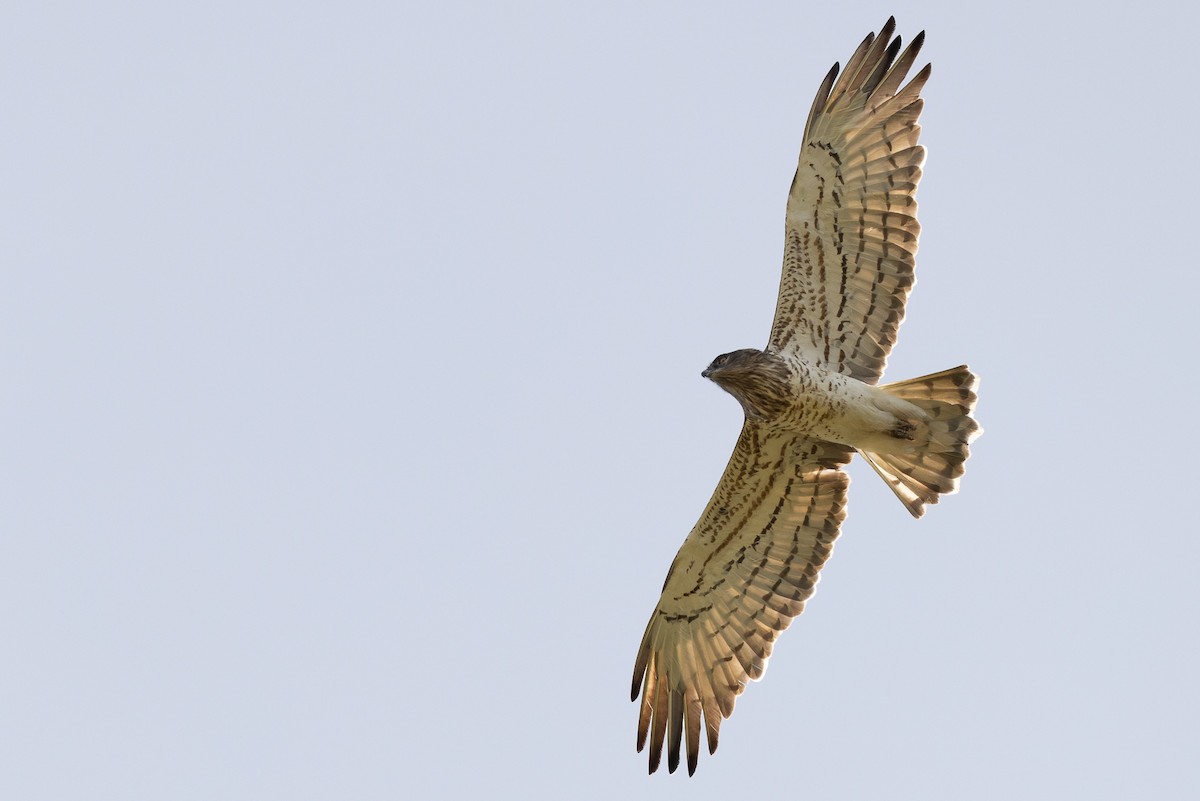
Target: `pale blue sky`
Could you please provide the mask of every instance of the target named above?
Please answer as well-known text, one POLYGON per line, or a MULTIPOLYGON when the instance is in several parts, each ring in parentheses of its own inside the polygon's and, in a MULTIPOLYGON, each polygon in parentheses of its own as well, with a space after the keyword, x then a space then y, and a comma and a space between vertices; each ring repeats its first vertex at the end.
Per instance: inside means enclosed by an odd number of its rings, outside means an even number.
POLYGON ((1197 437, 1195 248, 1197 16, 1173 1, 1091 6, 870 1, 856 4, 570 3, 10 3, 0 15, 0 237, 5 279, 0 304, 0 623, 0 798, 24 799, 726 798, 749 791, 819 799, 1188 799, 1200 782, 1198 539, 1190 474, 1197 437), (750 686, 696 776, 646 776, 627 688, 635 650, 671 559, 716 484, 741 422, 737 403, 698 375, 716 353, 765 343, 778 280, 784 204, 808 107, 823 74, 892 13, 906 41, 924 27, 929 61, 918 283, 887 376, 896 380, 968 362, 982 377, 979 439, 960 493, 915 522, 864 464, 853 464, 849 517, 814 601, 781 640, 764 681, 750 686))

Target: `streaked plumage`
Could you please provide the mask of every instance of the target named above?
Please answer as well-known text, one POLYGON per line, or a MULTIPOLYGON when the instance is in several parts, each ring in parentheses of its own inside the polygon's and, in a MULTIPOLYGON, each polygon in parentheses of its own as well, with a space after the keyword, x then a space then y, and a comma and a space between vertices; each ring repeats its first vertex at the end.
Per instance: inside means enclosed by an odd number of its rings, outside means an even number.
POLYGON ((634 700, 641 694, 637 749, 650 745, 650 771, 656 770, 665 747, 670 771, 677 769, 685 742, 689 775, 696 769, 702 724, 710 753, 716 750, 720 725, 748 680, 761 677, 775 639, 805 607, 845 516, 848 475, 840 469, 859 451, 914 515, 957 488, 970 443, 981 431, 972 417, 976 379, 965 366, 897 384, 877 386, 896 336, 910 288, 919 231, 914 196, 925 155, 919 137, 920 92, 931 72, 928 64, 900 88, 923 43, 923 32, 903 51, 890 19, 878 36, 868 35, 840 73, 836 63, 821 85, 808 118, 798 167, 787 202, 783 272, 775 317, 766 350, 747 349, 718 356, 704 373, 740 401, 747 418, 725 473, 671 567, 637 656, 631 689, 634 700))

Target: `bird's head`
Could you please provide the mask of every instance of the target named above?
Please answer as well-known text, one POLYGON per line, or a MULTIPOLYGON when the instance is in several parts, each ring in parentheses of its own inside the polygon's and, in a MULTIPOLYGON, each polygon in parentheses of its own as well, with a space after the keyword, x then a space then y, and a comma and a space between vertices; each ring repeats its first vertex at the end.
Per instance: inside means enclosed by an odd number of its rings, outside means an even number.
POLYGON ((732 395, 740 402, 747 416, 754 419, 768 419, 780 415, 789 405, 789 383, 790 372, 785 362, 774 354, 754 349, 743 349, 717 356, 700 375, 713 381, 732 395))

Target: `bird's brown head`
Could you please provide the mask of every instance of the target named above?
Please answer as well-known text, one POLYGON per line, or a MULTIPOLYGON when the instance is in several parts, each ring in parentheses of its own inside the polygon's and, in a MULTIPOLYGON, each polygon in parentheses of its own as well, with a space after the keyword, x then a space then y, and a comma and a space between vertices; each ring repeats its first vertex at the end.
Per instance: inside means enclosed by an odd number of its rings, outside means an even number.
POLYGON ((717 356, 702 373, 703 377, 712 380, 736 398, 741 404, 747 416, 754 419, 771 419, 781 414, 789 404, 789 381, 790 373, 785 362, 774 354, 754 349, 744 349, 717 356))

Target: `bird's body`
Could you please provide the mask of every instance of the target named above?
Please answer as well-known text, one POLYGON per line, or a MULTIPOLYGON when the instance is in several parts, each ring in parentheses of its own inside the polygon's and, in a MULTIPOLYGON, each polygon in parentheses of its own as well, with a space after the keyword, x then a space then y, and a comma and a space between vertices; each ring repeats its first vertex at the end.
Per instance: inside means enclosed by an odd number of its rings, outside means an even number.
POLYGON ((926 152, 919 144, 920 92, 931 72, 928 65, 901 87, 922 45, 923 32, 902 53, 890 19, 878 36, 867 36, 838 78, 838 65, 826 75, 811 109, 786 209, 784 261, 776 312, 767 346, 719 355, 702 373, 738 399, 746 418, 729 463, 708 504, 675 558, 637 654, 631 696, 641 699, 637 749, 650 745, 650 771, 657 769, 665 746, 670 771, 677 769, 685 736, 689 774, 696 768, 702 720, 710 753, 716 750, 719 728, 748 680, 761 678, 775 639, 804 608, 845 518, 849 477, 841 468, 859 452, 914 516, 956 489, 973 439, 981 432, 973 417, 976 377, 964 366, 902 382, 878 385, 911 289, 919 230, 915 194, 926 152))
POLYGON ((742 405, 746 416, 773 430, 807 433, 819 439, 854 446, 857 438, 871 429, 877 429, 886 421, 864 419, 875 406, 873 395, 881 395, 880 391, 844 375, 795 357, 780 356, 769 349, 765 351, 748 349, 730 354, 728 359, 706 369, 703 374, 731 393, 742 405))
POLYGON ((755 420, 762 428, 783 434, 800 433, 822 441, 848 446, 856 450, 884 454, 911 453, 928 424, 928 412, 882 387, 874 386, 808 361, 794 353, 782 356, 773 352, 747 349, 725 355, 703 372, 739 400, 748 419, 755 420))

